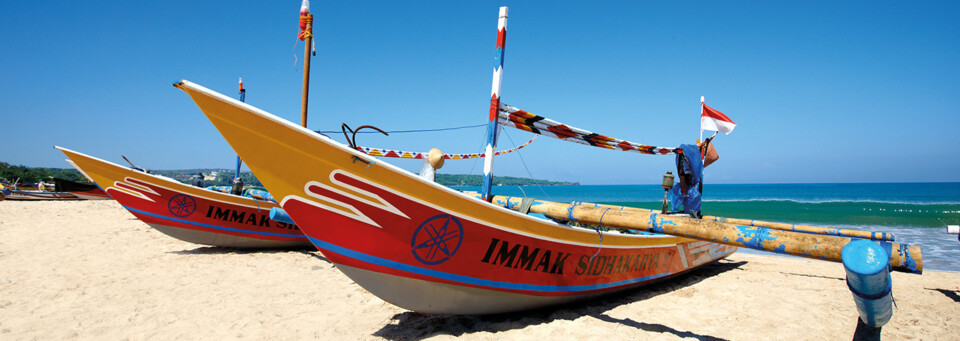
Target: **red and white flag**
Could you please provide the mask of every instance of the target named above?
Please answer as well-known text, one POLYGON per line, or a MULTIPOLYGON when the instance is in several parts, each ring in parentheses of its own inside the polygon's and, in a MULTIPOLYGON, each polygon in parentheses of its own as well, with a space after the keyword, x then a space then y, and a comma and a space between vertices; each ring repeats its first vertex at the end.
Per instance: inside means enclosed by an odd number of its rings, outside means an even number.
POLYGON ((701 118, 701 130, 709 130, 723 132, 727 134, 731 133, 734 129, 736 125, 731 119, 722 113, 704 104, 701 98, 702 109, 701 118))

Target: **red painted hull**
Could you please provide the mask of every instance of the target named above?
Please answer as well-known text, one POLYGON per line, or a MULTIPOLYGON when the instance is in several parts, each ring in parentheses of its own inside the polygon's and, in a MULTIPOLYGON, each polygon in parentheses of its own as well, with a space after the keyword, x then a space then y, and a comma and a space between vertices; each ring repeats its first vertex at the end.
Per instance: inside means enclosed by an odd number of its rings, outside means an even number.
POLYGON ((167 235, 185 241, 198 244, 227 247, 250 248, 276 248, 309 247, 310 243, 298 226, 269 219, 270 208, 279 207, 273 202, 212 191, 187 185, 171 179, 134 170, 80 153, 58 147, 82 173, 98 184, 111 197, 141 220, 167 235))
POLYGON ((149 182, 128 178, 125 183, 134 185, 115 184, 128 190, 134 190, 153 200, 149 200, 112 188, 108 188, 108 193, 142 221, 173 237, 187 241, 206 245, 253 248, 306 246, 308 241, 296 225, 275 221, 269 219, 270 206, 262 202, 263 208, 238 205, 216 200, 214 196, 193 195, 156 185, 149 182))
POLYGON ((737 248, 671 236, 625 234, 577 228, 523 215, 433 183, 275 116, 183 80, 177 86, 187 92, 297 224, 324 255, 355 282, 377 296, 400 307, 420 312, 452 314, 482 314, 507 312, 572 301, 652 283, 701 266, 733 253, 737 248))
MULTIPOLYGON (((402 307, 421 312, 453 314, 474 314, 497 313, 561 303, 644 285, 676 275, 729 255, 735 251, 736 247, 657 235, 616 235, 629 238, 678 241, 631 247, 606 247, 598 238, 591 244, 557 242, 496 226, 391 192, 383 187, 337 171, 331 178, 349 187, 377 195, 409 218, 400 220, 396 214, 337 193, 321 186, 306 186, 309 193, 351 205, 382 228, 371 228, 370 224, 319 207, 299 199, 284 200, 283 207, 299 224, 324 255, 359 284, 386 300, 402 307), (418 295, 400 288, 405 283, 418 295), (471 293, 471 298, 460 297, 465 290, 471 293)), ((537 219, 533 223, 553 225, 556 229, 573 229, 537 219)), ((614 234, 603 233, 605 239, 614 234)))

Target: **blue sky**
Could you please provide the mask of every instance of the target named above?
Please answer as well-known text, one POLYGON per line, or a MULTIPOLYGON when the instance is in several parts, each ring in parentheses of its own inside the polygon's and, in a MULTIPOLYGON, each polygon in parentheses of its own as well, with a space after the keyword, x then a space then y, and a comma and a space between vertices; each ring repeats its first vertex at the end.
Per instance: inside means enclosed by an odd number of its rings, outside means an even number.
MULTIPOLYGON (((484 124, 489 104, 498 6, 510 6, 502 95, 503 102, 584 129, 645 144, 675 146, 697 139, 700 96, 739 124, 733 134, 716 139, 721 159, 705 171, 707 183, 867 182, 960 181, 960 114, 951 103, 960 93, 960 27, 958 2, 790 2, 768 1, 625 2, 503 1, 361 1, 339 2, 312 1, 318 55, 313 59, 309 128, 336 130, 342 121, 354 126, 371 123, 388 131, 484 124)), ((299 121, 302 68, 302 43, 296 45, 299 1, 282 1, 194 1, 0 2, 0 110, 5 142, 0 145, 0 161, 31 166, 70 167, 52 146, 59 145, 122 164, 121 153, 143 167, 156 169, 232 167, 233 152, 185 94, 170 85, 183 78, 235 97, 237 76, 244 77, 248 103, 295 122, 299 121)), ((528 176, 524 162, 533 177, 596 184, 654 184, 673 166, 673 158, 616 152, 543 138, 521 151, 495 160, 495 175, 528 176)), ((437 147, 451 154, 481 151, 483 127, 452 132, 359 137, 358 144, 416 151, 437 147)), ((481 174, 482 162, 449 161, 440 172, 481 174)), ((499 144, 507 149, 530 138, 528 132, 506 129, 499 144)), ((396 161, 406 169, 419 169, 418 161, 396 161)))

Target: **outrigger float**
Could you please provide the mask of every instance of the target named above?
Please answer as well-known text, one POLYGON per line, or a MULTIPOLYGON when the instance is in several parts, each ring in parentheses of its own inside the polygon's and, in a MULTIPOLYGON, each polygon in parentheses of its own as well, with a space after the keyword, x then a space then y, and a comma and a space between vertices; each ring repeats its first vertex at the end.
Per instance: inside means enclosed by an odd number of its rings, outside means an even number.
POLYGON ((280 205, 324 255, 356 283, 381 298, 403 308, 425 313, 484 314, 522 310, 588 298, 668 279, 726 257, 742 247, 831 261, 843 261, 862 321, 876 328, 890 319, 890 283, 888 270, 921 273, 922 259, 919 247, 892 242, 893 235, 737 220, 714 217, 699 218, 699 198, 694 204, 685 193, 703 180, 692 169, 703 169, 702 145, 667 148, 644 145, 587 132, 500 103, 500 85, 508 8, 501 6, 498 25, 497 54, 490 109, 482 193, 463 193, 440 185, 362 153, 352 144, 347 146, 278 117, 185 80, 173 85, 187 93, 266 187, 279 199, 280 205), (610 149, 658 155, 677 155, 681 180, 681 205, 689 215, 576 202, 571 204, 497 196, 491 194, 493 156, 500 123, 538 134, 610 149), (572 226, 564 223, 586 224, 592 228, 572 226))

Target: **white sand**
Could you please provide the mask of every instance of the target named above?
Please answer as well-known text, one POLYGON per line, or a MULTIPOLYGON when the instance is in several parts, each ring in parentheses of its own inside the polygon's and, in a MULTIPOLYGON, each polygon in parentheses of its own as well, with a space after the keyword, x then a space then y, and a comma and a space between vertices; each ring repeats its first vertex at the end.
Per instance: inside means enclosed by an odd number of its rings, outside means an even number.
MULTIPOLYGON (((49 202, 0 201, 0 340, 31 339, 232 339, 236 338, 271 339, 408 339, 415 338, 520 339, 539 340, 562 339, 756 339, 801 340, 852 339, 856 328, 857 312, 844 282, 841 264, 790 258, 739 254, 686 277, 599 300, 529 312, 491 316, 425 315, 406 311, 384 302, 352 283, 315 250, 287 251, 243 251, 206 247, 178 241, 151 229, 113 201, 49 202)), ((894 293, 898 306, 891 321, 881 331, 885 339, 960 340, 960 274, 929 271, 921 275, 894 273, 894 293)))

